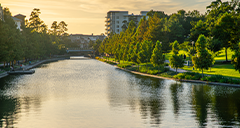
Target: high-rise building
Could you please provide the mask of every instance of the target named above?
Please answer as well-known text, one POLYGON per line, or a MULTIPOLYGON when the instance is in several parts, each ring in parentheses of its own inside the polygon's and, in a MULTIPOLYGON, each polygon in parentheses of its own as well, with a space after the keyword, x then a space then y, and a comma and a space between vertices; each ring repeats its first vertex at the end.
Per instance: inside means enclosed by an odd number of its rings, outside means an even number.
POLYGON ((120 33, 122 31, 124 23, 126 25, 128 23, 132 20, 135 21, 136 24, 138 24, 138 23, 143 16, 146 16, 148 11, 142 11, 141 10, 140 15, 128 14, 128 11, 109 11, 107 14, 105 22, 106 22, 105 27, 106 25, 106 35, 109 35, 111 32, 116 33, 120 33))

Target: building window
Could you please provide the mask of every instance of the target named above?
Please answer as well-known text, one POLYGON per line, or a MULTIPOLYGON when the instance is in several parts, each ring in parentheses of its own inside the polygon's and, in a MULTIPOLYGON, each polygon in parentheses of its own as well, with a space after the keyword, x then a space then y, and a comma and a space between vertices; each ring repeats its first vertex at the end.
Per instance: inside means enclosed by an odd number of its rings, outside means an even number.
POLYGON ((119 16, 116 16, 116 19, 119 19, 119 16))
POLYGON ((117 24, 119 24, 119 21, 116 21, 117 24))
POLYGON ((119 28, 119 25, 117 25, 117 28, 119 28))
POLYGON ((119 32, 119 29, 117 29, 117 32, 119 32))

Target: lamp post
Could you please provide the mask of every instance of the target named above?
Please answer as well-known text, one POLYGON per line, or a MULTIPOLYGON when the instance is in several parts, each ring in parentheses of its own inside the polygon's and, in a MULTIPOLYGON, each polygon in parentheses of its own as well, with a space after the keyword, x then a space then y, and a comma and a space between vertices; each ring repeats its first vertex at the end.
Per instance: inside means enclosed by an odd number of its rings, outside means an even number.
MULTIPOLYGON (((190 42, 192 43, 193 51, 193 57, 194 55, 194 41, 190 42)), ((193 69, 191 70, 194 70, 194 66, 193 69)))
POLYGON ((193 51, 193 57, 194 55, 194 41, 190 42, 192 43, 193 51))

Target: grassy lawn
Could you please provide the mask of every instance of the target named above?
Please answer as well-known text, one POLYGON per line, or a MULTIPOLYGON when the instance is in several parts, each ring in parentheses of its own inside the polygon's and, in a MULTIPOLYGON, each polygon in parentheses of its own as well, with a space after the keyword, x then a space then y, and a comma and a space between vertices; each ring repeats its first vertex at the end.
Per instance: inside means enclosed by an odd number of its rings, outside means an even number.
MULTIPOLYGON (((226 60, 225 49, 225 48, 219 52, 222 52, 217 56, 215 56, 215 60, 224 61, 226 60)), ((231 61, 232 55, 235 53, 229 49, 228 49, 227 53, 228 52, 227 54, 229 55, 227 55, 228 61, 231 61)))
MULTIPOLYGON (((221 50, 219 55, 217 56, 215 56, 215 60, 220 61, 225 61, 226 59, 225 52, 225 48, 222 50, 221 50)), ((230 61, 232 57, 232 55, 235 53, 229 49, 228 50, 228 61, 230 61)), ((180 49, 179 54, 183 54, 181 55, 185 54, 187 58, 187 60, 192 60, 188 58, 191 58, 189 57, 187 52, 183 50, 181 50, 180 49)), ((172 52, 164 54, 165 55, 165 59, 168 60, 170 60, 168 59, 172 56, 172 52)))
MULTIPOLYGON (((219 75, 235 78, 240 78, 240 73, 234 69, 233 65, 229 64, 224 64, 220 65, 215 65, 215 66, 211 68, 211 72, 209 68, 209 70, 204 70, 203 72, 204 74, 215 75, 219 75)), ((184 69, 185 70, 194 71, 192 72, 203 73, 199 70, 192 70, 192 67, 184 66, 183 70, 184 69)))

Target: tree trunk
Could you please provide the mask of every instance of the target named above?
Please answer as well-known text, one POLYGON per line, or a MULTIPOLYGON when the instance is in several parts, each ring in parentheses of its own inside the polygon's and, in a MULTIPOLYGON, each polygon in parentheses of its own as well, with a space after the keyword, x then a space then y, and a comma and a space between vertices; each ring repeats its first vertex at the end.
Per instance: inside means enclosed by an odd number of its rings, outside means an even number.
POLYGON ((226 60, 226 63, 228 61, 227 56, 227 47, 225 47, 226 60))
POLYGON ((4 62, 4 69, 5 67, 5 60, 4 62))
POLYGON ((202 70, 202 79, 203 77, 203 68, 202 70))
POLYGON ((177 67, 176 69, 176 75, 177 73, 177 67))
POLYGON ((138 65, 138 72, 139 70, 139 63, 138 65))
POLYGON ((159 74, 159 67, 161 66, 158 66, 158 73, 156 74, 159 74))

